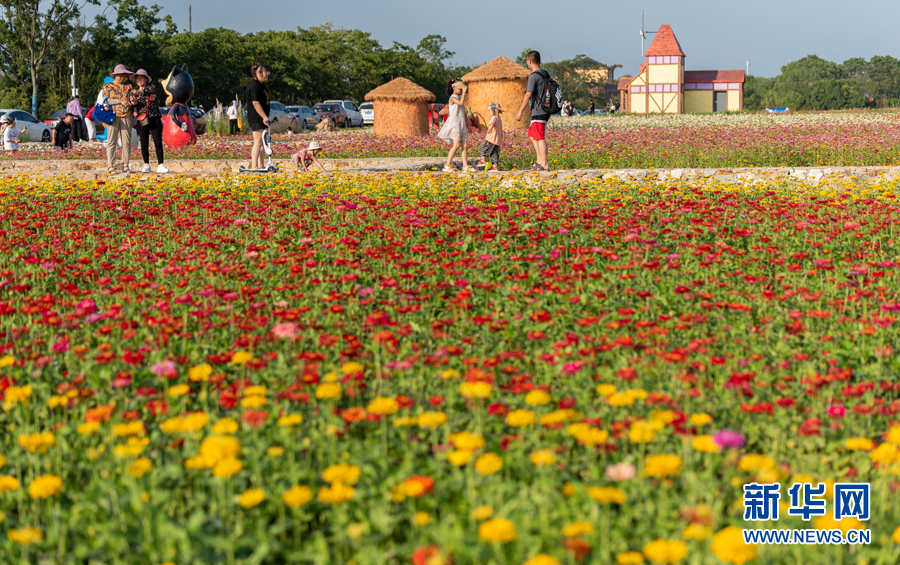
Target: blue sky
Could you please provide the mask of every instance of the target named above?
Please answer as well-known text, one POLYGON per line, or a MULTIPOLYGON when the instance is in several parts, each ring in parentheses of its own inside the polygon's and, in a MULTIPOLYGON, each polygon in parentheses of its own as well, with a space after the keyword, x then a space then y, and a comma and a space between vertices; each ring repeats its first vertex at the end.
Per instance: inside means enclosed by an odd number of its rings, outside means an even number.
POLYGON ((545 60, 562 60, 581 53, 608 64, 623 64, 615 75, 634 74, 641 61, 640 25, 642 8, 646 9, 646 30, 656 30, 662 23, 671 25, 686 55, 687 70, 742 69, 749 58, 751 75, 776 76, 782 65, 812 53, 840 63, 849 58, 885 55, 900 57, 900 46, 896 32, 900 3, 895 0, 852 2, 833 0, 775 0, 737 1, 658 0, 607 2, 569 1, 454 0, 450 8, 447 3, 416 0, 258 0, 251 2, 235 0, 145 0, 163 6, 182 30, 188 28, 188 4, 193 5, 193 29, 197 31, 208 27, 224 27, 243 32, 304 28, 332 21, 336 26, 366 30, 385 47, 394 41, 414 45, 428 33, 446 36, 448 50, 456 52, 453 63, 464 64, 483 63, 499 55, 514 58, 527 46, 540 50, 545 60))

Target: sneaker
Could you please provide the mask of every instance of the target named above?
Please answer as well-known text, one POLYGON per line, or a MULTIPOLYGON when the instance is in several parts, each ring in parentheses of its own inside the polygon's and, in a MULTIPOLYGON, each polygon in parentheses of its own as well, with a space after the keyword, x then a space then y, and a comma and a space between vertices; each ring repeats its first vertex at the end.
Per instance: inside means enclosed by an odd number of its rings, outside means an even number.
POLYGON ((487 164, 484 159, 482 159, 477 163, 476 164, 476 168, 486 168, 487 164))
POLYGON ((166 165, 162 163, 158 165, 157 169, 157 173, 168 173, 170 172, 166 165))
POLYGON ((141 173, 149 173, 151 172, 151 168, 149 164, 147 163, 145 163, 142 168, 141 173))
POLYGON ((493 166, 488 170, 493 171, 497 171, 499 170, 497 166, 493 166))

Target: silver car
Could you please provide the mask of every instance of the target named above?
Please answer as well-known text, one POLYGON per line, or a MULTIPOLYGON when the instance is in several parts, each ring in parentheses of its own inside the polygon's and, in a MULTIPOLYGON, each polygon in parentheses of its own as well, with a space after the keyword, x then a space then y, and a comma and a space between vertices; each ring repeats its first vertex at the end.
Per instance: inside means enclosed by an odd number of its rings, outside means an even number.
POLYGON ((309 128, 313 128, 322 120, 308 106, 287 106, 287 111, 293 115, 296 123, 298 124, 300 130, 305 130, 309 128))

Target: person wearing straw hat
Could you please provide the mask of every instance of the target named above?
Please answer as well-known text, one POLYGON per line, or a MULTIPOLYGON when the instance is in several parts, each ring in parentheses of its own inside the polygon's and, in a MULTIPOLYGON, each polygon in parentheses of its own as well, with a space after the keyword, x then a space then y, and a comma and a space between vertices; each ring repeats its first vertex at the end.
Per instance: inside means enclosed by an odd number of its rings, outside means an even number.
POLYGON ((156 98, 157 90, 149 74, 144 69, 140 69, 129 77, 138 85, 135 89, 136 95, 136 102, 133 109, 133 113, 137 121, 136 127, 140 142, 143 164, 142 173, 151 173, 151 167, 149 163, 149 141, 152 134, 158 164, 156 173, 165 173, 170 172, 164 163, 162 135, 163 127, 161 115, 156 98))
POLYGON ((130 173, 129 165, 131 146, 132 124, 132 110, 136 99, 132 87, 128 81, 133 73, 122 64, 118 64, 111 74, 114 80, 104 85, 103 90, 104 96, 109 99, 109 103, 115 111, 115 118, 112 124, 107 125, 106 154, 107 152, 108 173, 115 173, 116 150, 117 142, 121 138, 123 167, 122 172, 130 173))
POLYGON ((322 164, 318 161, 316 157, 322 150, 321 144, 317 141, 312 141, 307 148, 301 149, 292 156, 292 162, 297 169, 303 168, 303 172, 309 172, 309 168, 314 162, 318 167, 324 173, 326 172, 322 164))

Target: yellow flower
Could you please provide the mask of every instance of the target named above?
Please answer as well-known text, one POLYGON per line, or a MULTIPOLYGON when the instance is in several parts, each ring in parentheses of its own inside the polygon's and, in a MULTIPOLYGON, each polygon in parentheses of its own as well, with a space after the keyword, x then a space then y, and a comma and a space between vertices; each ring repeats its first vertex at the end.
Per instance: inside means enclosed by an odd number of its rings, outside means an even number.
POLYGON ((168 388, 168 396, 171 398, 178 398, 187 394, 190 392, 190 387, 186 384, 178 384, 168 388))
POLYGON ((10 529, 8 533, 8 539, 21 545, 30 545, 42 542, 44 538, 42 531, 31 527, 26 526, 26 527, 15 529, 10 529))
POLYGON ((570 482, 565 482, 561 490, 562 494, 567 497, 571 497, 576 493, 576 489, 575 485, 570 482))
POLYGON ((355 523, 347 526, 346 530, 347 536, 353 539, 358 539, 363 536, 367 532, 367 528, 365 524, 361 523, 355 523))
POLYGON ((221 435, 233 434, 237 431, 239 426, 237 422, 230 418, 224 418, 218 421, 212 428, 213 433, 221 435))
POLYGON ((740 470, 747 472, 757 472, 767 470, 774 470, 776 466, 775 461, 770 457, 759 454, 748 454, 740 458, 738 465, 740 470))
POLYGON ((846 446, 848 450, 854 450, 871 451, 874 447, 874 442, 868 438, 862 437, 856 437, 847 439, 846 446))
POLYGON ((578 426, 578 424, 574 424, 568 428, 568 433, 577 439, 580 444, 592 447, 605 442, 609 437, 609 432, 595 428, 594 428, 581 424, 585 427, 580 427, 573 429, 573 426, 578 426))
POLYGON ((530 456, 530 461, 536 466, 540 467, 553 465, 557 460, 555 453, 552 449, 544 448, 546 449, 540 449, 534 452, 530 456))
POLYGON ((898 526, 894 531, 891 537, 892 541, 897 544, 900 544, 900 526, 898 526))
POLYGON ((535 423, 537 419, 534 412, 527 410, 517 409, 519 410, 514 410, 508 413, 506 417, 506 424, 514 427, 524 427, 535 423))
POLYGON ((573 409, 561 409, 540 416, 539 423, 545 426, 551 426, 568 422, 577 419, 581 417, 580 413, 573 409))
POLYGON ((638 420, 632 424, 628 434, 629 440, 635 443, 648 443, 652 441, 656 434, 656 428, 653 423, 642 420, 638 420))
POLYGON ((644 561, 643 554, 639 552, 630 551, 628 552, 624 552, 617 554, 616 559, 617 565, 641 565, 644 561))
POLYGON ((478 529, 479 538, 485 541, 499 543, 506 543, 514 541, 517 537, 517 531, 515 526, 511 521, 501 518, 496 518, 485 521, 481 524, 478 529))
POLYGON ((448 461, 455 466, 461 467, 467 464, 471 459, 474 455, 472 451, 466 450, 455 450, 448 453, 448 461))
POLYGON ((840 520, 835 520, 832 513, 828 513, 820 516, 814 520, 813 525, 815 529, 827 530, 838 529, 842 531, 845 536, 850 529, 863 529, 864 524, 855 517, 845 517, 840 520))
POLYGON ((318 497, 319 501, 326 504, 339 504, 353 499, 355 495, 355 489, 340 482, 336 482, 327 487, 319 488, 318 497))
POLYGON ((15 403, 20 402, 23 404, 27 405, 32 394, 32 388, 29 384, 24 386, 11 386, 6 389, 4 399, 6 402, 15 403))
POLYGON ((252 508, 265 500, 266 496, 264 490, 257 488, 251 488, 242 493, 237 504, 246 509, 252 508))
POLYGON ((95 431, 100 428, 100 422, 93 421, 81 424, 77 427, 77 433, 81 435, 90 435, 95 431))
POLYGON ((393 419, 392 423, 393 427, 410 427, 418 425, 419 422, 418 417, 408 416, 410 417, 398 417, 393 419))
POLYGON ((612 395, 617 392, 617 386, 610 384, 598 384, 595 390, 597 394, 601 396, 608 397, 612 395))
POLYGON ((886 438, 886 442, 894 444, 900 444, 900 427, 892 427, 887 433, 886 438))
POLYGON ((673 412, 668 410, 654 410, 651 414, 651 420, 662 422, 664 424, 668 424, 674 421, 675 416, 673 412))
POLYGON ((476 382, 465 382, 460 385, 459 391, 461 396, 471 399, 481 399, 488 398, 492 391, 492 385, 482 381, 478 381, 476 382))
POLYGON ((241 402, 241 406, 248 408, 259 408, 265 406, 268 402, 265 396, 250 396, 249 397, 243 398, 241 402))
POLYGON ((229 479, 241 472, 245 465, 240 460, 233 457, 226 457, 226 458, 216 462, 212 471, 213 476, 220 479, 229 479))
MULTIPOLYGON (((477 507, 471 512, 471 516, 473 520, 477 521, 481 521, 485 520, 489 518, 493 515, 493 507, 486 505, 481 506, 477 507)), ((898 532, 900 532, 900 528, 898 528, 898 532)))
POLYGON ((522 565, 559 565, 558 560, 552 556, 547 554, 539 554, 534 557, 525 561, 522 565))
POLYGON ((900 462, 900 446, 894 443, 884 442, 870 452, 870 457, 871 461, 889 464, 900 462))
POLYGON ((251 353, 246 351, 238 351, 233 354, 231 359, 231 363, 239 365, 244 365, 250 361, 253 357, 251 353))
POLYGON ((360 475, 360 468, 354 465, 344 464, 338 464, 327 467, 322 474, 322 480, 328 483, 343 483, 349 485, 353 485, 357 483, 360 475))
POLYGON ((267 448, 266 452, 269 456, 274 458, 281 457, 284 453, 284 448, 280 446, 272 446, 267 448))
POLYGON ((9 367, 15 363, 15 358, 11 355, 5 355, 2 357, 0 357, 0 368, 9 367))
POLYGON ((499 471, 503 468, 503 462, 502 458, 493 452, 489 452, 479 457, 476 461, 474 466, 477 472, 483 476, 492 475, 499 471))
POLYGON ((282 494, 282 500, 291 508, 297 508, 304 505, 313 499, 313 492, 308 486, 302 485, 294 485, 282 494))
POLYGON ((162 422, 160 429, 166 433, 188 433, 198 431, 207 425, 209 421, 209 416, 201 412, 187 415, 183 417, 176 417, 170 418, 162 422))
POLYGON ((289 427, 298 425, 303 422, 303 417, 299 414, 290 414, 292 415, 283 416, 279 418, 277 422, 279 426, 285 427, 289 427))
POLYGON ((45 453, 49 446, 55 445, 55 437, 52 432, 46 432, 42 433, 38 432, 38 433, 19 435, 17 439, 18 442, 21 447, 26 450, 33 453, 45 453))
POLYGON ((707 414, 703 413, 696 413, 691 415, 689 420, 691 425, 699 427, 706 425, 712 422, 712 417, 707 414))
POLYGON ((445 413, 441 412, 425 412, 418 416, 416 420, 418 425, 421 427, 426 427, 433 430, 447 422, 447 417, 445 413))
POLYGON ((712 453, 718 452, 720 448, 711 435, 700 435, 695 437, 692 443, 692 448, 696 451, 712 453))
POLYGON ((461 375, 459 371, 452 369, 448 369, 440 372, 440 378, 444 380, 448 380, 460 378, 461 375))
POLYGON ((607 504, 614 503, 620 505, 620 506, 626 503, 626 495, 621 489, 613 487, 592 487, 587 490, 588 495, 597 502, 601 504, 607 504))
POLYGON ((582 521, 572 523, 568 523, 563 526, 561 532, 564 537, 577 537, 583 535, 588 535, 594 533, 594 527, 591 523, 582 521))
POLYGON ((679 473, 682 462, 681 458, 677 455, 665 454, 649 455, 645 460, 644 472, 646 476, 661 478, 679 473))
POLYGON ((743 565, 756 557, 757 553, 755 544, 746 544, 741 530, 733 526, 727 526, 714 535, 710 547, 711 551, 722 560, 735 565, 743 565))
POLYGON ((189 371, 189 380, 193 382, 198 382, 207 381, 213 372, 213 368, 208 364, 204 364, 206 363, 192 367, 189 371))
POLYGON ((400 408, 399 403, 394 399, 386 397, 378 397, 369 403, 366 410, 372 414, 381 415, 388 415, 396 413, 400 408))
POLYGON ((126 423, 115 424, 112 430, 115 437, 123 437, 137 435, 143 435, 145 432, 145 428, 142 421, 134 421, 126 423))
POLYGON ((235 438, 231 436, 223 436, 213 435, 204 439, 200 445, 200 454, 211 459, 214 463, 226 459, 239 457, 241 450, 240 442, 235 438))
POLYGON ((607 401, 610 406, 617 407, 627 406, 634 403, 634 398, 626 393, 614 393, 607 397, 607 401))
POLYGON ((432 521, 432 517, 429 513, 425 512, 419 512, 415 514, 414 519, 415 525, 422 526, 426 525, 432 521))
POLYGON ((316 399, 331 399, 339 397, 342 393, 340 385, 328 383, 318 385, 316 392, 316 399))
POLYGON ((542 390, 536 389, 531 391, 526 395, 525 400, 526 404, 533 406, 539 406, 547 404, 551 402, 552 398, 550 394, 542 390))
POLYGON ((0 476, 0 493, 10 492, 18 490, 20 488, 20 484, 17 478, 7 475, 3 475, 5 476, 0 476))
POLYGON ((259 396, 263 396, 267 395, 268 391, 267 387, 262 385, 255 385, 253 386, 249 386, 244 389, 243 394, 244 397, 259 396))
POLYGON ((36 477, 29 486, 29 496, 33 499, 39 498, 46 499, 59 493, 62 489, 62 479, 55 475, 49 474, 36 477))
POLYGON ((140 478, 149 471, 152 466, 152 462, 148 458, 142 457, 133 462, 126 470, 128 474, 135 478, 140 478))
POLYGON ((661 564, 674 564, 686 558, 688 554, 688 550, 686 544, 679 540, 667 540, 659 539, 648 543, 644 546, 643 552, 647 559, 654 563, 661 564))
POLYGON ((712 529, 706 526, 703 526, 699 524, 691 523, 682 531, 682 538, 689 540, 702 540, 712 535, 712 529))
POLYGON ((645 400, 649 394, 645 390, 641 389, 632 389, 624 392, 634 401, 639 400, 645 400))
POLYGON ((349 375, 363 372, 363 365, 357 362, 347 362, 342 365, 341 370, 345 375, 349 375))
POLYGON ((456 433, 450 435, 450 443, 457 449, 472 451, 476 451, 485 446, 485 440, 481 434, 464 431, 456 433))

